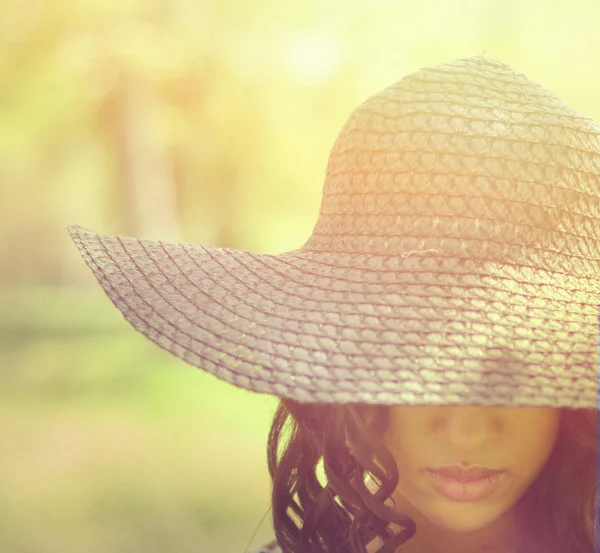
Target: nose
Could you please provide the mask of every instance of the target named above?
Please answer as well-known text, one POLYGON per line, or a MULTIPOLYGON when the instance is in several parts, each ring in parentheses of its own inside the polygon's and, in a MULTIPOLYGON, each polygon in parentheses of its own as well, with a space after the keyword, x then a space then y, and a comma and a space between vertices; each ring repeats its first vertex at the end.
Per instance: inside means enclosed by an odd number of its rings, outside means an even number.
POLYGON ((447 442, 455 448, 467 451, 480 448, 485 442, 498 437, 502 426, 498 414, 495 410, 478 406, 448 406, 439 411, 434 421, 434 431, 437 437, 447 442))

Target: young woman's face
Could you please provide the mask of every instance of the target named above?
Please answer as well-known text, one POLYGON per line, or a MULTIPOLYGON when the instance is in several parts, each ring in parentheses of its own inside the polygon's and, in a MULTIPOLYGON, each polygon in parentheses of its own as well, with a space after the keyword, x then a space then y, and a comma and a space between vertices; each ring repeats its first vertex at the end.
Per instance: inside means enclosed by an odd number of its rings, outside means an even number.
POLYGON ((540 473, 552 450, 558 435, 560 424, 560 410, 545 408, 509 408, 441 406, 392 406, 390 410, 389 426, 385 438, 386 444, 397 460, 399 481, 394 497, 399 511, 413 516, 422 535, 431 529, 432 540, 434 534, 449 539, 456 533, 478 533, 507 514, 540 473), (505 471, 490 495, 478 501, 462 502, 450 499, 436 489, 427 470, 461 463, 505 471))

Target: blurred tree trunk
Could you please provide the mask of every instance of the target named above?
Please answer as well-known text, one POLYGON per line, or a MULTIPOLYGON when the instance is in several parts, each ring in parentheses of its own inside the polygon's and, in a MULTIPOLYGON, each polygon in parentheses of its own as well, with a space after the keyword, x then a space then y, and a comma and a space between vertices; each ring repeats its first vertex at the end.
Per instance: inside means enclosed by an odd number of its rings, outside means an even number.
POLYGON ((177 190, 171 165, 161 134, 162 127, 159 119, 161 104, 152 87, 152 83, 145 82, 126 68, 121 73, 115 99, 113 125, 118 164, 117 173, 122 199, 123 232, 128 235, 170 241, 180 240, 180 229, 177 205, 177 190))

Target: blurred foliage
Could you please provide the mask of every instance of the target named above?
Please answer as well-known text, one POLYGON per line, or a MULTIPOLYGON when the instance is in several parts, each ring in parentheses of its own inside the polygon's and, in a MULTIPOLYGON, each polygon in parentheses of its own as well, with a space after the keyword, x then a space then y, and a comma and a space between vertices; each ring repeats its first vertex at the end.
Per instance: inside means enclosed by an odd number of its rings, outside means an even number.
MULTIPOLYGON (((0 552, 91 552, 242 551, 268 508, 269 483, 265 467, 266 432, 276 404, 272 398, 224 386, 216 378, 181 364, 131 330, 106 298, 74 291, 35 290, 31 293, 36 302, 23 301, 23 306, 36 306, 40 325, 20 324, 22 336, 17 341, 7 325, 0 335, 0 436, 0 552), (99 322, 96 332, 81 331, 90 321, 85 313, 93 313, 99 322), (51 313, 60 323, 53 325, 51 313)), ((257 539, 265 541, 272 535, 268 524, 260 528, 257 539)), ((3 307, 20 302, 3 294, 0 303, 3 307)))
MULTIPOLYGON (((265 446, 275 400, 231 387, 174 359, 133 331, 99 289, 66 233, 68 223, 104 232, 197 242, 274 253, 301 247, 316 221, 327 157, 337 133, 353 109, 371 95, 421 67, 484 52, 518 68, 588 115, 600 120, 600 82, 593 55, 600 50, 600 4, 594 0, 549 3, 538 0, 428 0, 410 5, 392 0, 297 2, 213 0, 140 1, 136 0, 29 1, 5 0, 0 17, 0 398, 0 549, 3 553, 138 552, 241 553, 270 505, 265 446)), ((271 536, 270 521, 262 524, 252 543, 255 548, 271 536)))

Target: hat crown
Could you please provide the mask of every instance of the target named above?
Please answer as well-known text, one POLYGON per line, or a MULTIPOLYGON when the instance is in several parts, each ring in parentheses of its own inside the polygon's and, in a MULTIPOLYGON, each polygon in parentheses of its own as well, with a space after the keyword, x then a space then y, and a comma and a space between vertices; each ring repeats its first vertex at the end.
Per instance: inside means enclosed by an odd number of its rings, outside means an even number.
POLYGON ((304 250, 392 255, 408 250, 435 250, 437 255, 528 264, 552 270, 563 270, 581 276, 598 276, 600 225, 600 124, 574 110, 541 85, 502 62, 484 54, 417 71, 371 97, 355 109, 337 137, 329 157, 319 218, 304 250))

